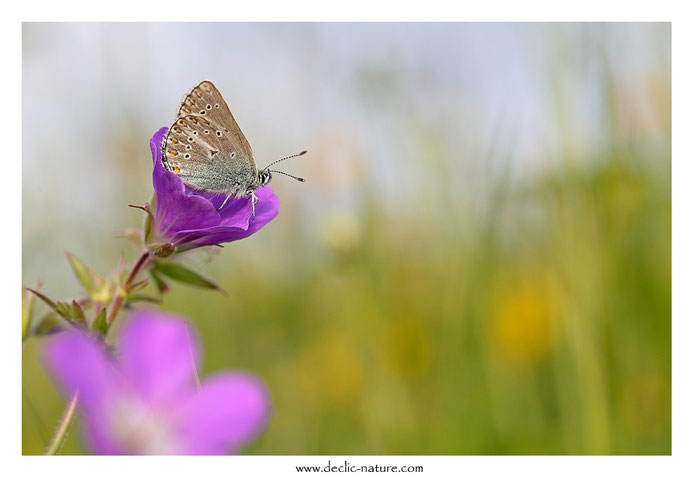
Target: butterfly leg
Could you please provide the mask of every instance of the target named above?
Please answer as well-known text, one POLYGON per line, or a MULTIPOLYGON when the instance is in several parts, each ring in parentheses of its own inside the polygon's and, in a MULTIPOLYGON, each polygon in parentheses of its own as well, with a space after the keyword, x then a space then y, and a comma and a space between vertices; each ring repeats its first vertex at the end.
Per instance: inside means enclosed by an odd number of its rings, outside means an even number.
POLYGON ((251 192, 250 198, 251 196, 252 210, 252 216, 251 220, 254 220, 255 216, 255 206, 259 199, 258 198, 255 194, 254 192, 251 192))
POLYGON ((225 199, 221 206, 215 210, 220 211, 222 209, 230 197, 232 197, 232 195, 228 195, 225 199))

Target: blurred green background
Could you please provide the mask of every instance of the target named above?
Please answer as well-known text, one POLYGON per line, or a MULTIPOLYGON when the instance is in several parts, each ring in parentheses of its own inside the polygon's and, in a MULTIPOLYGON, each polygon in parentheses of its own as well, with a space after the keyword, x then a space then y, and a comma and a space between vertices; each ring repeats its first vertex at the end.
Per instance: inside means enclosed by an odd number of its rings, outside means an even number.
MULTIPOLYGON (((228 292, 228 296, 175 284, 161 307, 187 316, 198 326, 204 349, 203 375, 233 367, 255 372, 268 384, 274 413, 266 433, 244 452, 254 454, 669 454, 671 450, 671 81, 670 24, 24 24, 23 35, 23 283, 28 286, 42 278, 45 293, 61 299, 81 294, 63 253, 68 250, 105 274, 114 268, 122 249, 130 261, 138 255, 118 233, 141 224, 141 213, 126 206, 145 203, 151 195, 150 135, 171 122, 181 96, 203 77, 216 82, 262 165, 307 147, 310 155, 286 163, 285 170, 310 178, 305 186, 278 175, 272 185, 281 200, 280 215, 256 236, 191 259, 228 292)), ((23 453, 41 454, 65 406, 40 362, 41 339, 30 338, 22 348, 23 453)), ((73 427, 61 453, 83 453, 78 427, 73 427)))

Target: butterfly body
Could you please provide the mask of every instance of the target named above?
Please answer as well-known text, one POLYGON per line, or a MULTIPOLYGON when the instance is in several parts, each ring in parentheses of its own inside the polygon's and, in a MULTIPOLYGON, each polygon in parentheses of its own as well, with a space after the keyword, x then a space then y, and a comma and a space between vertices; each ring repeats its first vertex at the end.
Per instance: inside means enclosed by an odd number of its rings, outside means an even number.
POLYGON ((258 170, 251 147, 240 129, 223 98, 215 86, 209 81, 203 81, 194 87, 183 99, 174 122, 170 128, 162 146, 162 163, 166 170, 178 175, 186 186, 193 190, 214 195, 225 195, 226 199, 251 196, 255 205, 255 191, 269 182, 272 176, 270 172, 265 170, 258 170))

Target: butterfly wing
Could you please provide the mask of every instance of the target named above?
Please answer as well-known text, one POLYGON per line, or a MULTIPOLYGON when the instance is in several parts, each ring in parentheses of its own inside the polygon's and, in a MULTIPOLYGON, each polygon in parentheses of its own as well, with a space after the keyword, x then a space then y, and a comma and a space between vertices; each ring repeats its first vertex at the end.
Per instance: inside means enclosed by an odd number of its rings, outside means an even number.
POLYGON ((229 133, 224 131, 224 128, 201 116, 187 115, 178 117, 167 133, 163 147, 163 156, 162 161, 166 169, 180 176, 186 185, 195 190, 219 194, 223 193, 238 196, 245 195, 247 190, 257 188, 257 168, 238 153, 229 133))
POLYGON ((184 97, 177 114, 178 117, 190 115, 197 116, 204 118, 219 126, 223 134, 224 146, 228 146, 228 150, 220 149, 227 158, 230 153, 235 152, 238 157, 248 160, 253 168, 257 168, 251 147, 234 118, 229 108, 221 94, 212 82, 205 80, 197 85, 184 97))
POLYGON ((169 130, 162 146, 163 152, 162 162, 166 169, 179 175, 187 186, 200 191, 230 194, 238 196, 258 187, 258 172, 251 147, 240 129, 223 98, 215 86, 210 81, 203 81, 192 89, 184 98, 179 108, 176 120, 169 130))

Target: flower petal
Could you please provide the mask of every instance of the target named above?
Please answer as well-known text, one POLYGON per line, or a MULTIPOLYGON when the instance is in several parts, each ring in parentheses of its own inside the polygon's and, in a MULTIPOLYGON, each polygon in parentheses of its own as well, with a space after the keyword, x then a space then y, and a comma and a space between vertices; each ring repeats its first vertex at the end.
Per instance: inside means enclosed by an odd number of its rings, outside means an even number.
POLYGON ((206 198, 188 191, 180 177, 173 173, 165 170, 161 162, 162 154, 161 148, 167 129, 163 128, 154 134, 150 141, 154 166, 153 173, 153 184, 156 194, 156 201, 154 209, 155 224, 160 240, 171 239, 179 230, 204 229, 220 224, 221 218, 214 205, 206 198))
POLYGON ((85 333, 74 330, 70 330, 61 333, 48 342, 44 350, 44 358, 46 365, 56 379, 66 396, 70 397, 75 391, 79 393, 79 405, 88 415, 99 414, 105 410, 108 401, 117 386, 117 372, 108 355, 103 344, 85 333))
MULTIPOLYGON (((226 203, 222 209, 218 211, 222 220, 220 225, 239 227, 246 229, 249 221, 252 215, 252 208, 249 197, 242 197, 240 198, 230 198, 226 203)), ((221 206, 226 198, 224 195, 210 195, 198 192, 196 194, 209 200, 217 209, 221 206)))
POLYGON ((91 415, 86 418, 84 425, 84 429, 85 441, 92 453, 99 455, 120 455, 125 454, 121 447, 115 442, 108 428, 108 415, 105 413, 98 415, 91 415))
POLYGON ((270 408, 268 395, 263 384, 257 379, 250 375, 242 373, 224 373, 204 382, 200 391, 182 404, 180 411, 182 430, 181 436, 186 438, 186 453, 199 455, 222 454, 236 451, 255 437, 265 426, 269 417, 270 408))
POLYGON ((182 394, 189 393, 194 387, 194 375, 197 369, 198 357, 197 339, 194 330, 184 321, 177 317, 153 311, 144 310, 135 314, 124 328, 121 335, 120 352, 120 364, 124 377, 143 399, 156 403, 169 402, 182 394))
POLYGON ((194 247, 230 242, 248 237, 258 231, 278 215, 279 200, 270 187, 264 187, 257 191, 258 202, 256 206, 256 215, 253 220, 249 221, 252 211, 250 200, 245 198, 237 199, 234 205, 234 209, 225 214, 220 225, 202 230, 196 230, 180 231, 175 237, 176 244, 188 244, 194 247))

